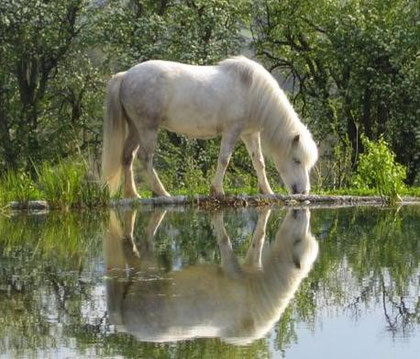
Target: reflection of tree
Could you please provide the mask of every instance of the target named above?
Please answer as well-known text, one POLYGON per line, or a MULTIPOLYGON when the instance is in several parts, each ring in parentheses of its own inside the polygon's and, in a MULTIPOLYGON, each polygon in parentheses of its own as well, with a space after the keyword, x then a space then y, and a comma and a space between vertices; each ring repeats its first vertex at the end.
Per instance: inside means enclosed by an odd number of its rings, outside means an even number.
MULTIPOLYGON (((320 309, 333 305, 351 311, 353 317, 357 319, 363 308, 373 302, 381 302, 384 313, 385 326, 395 335, 397 332, 403 335, 407 334, 419 320, 420 310, 418 302, 412 299, 414 297, 418 301, 417 284, 411 284, 418 274, 419 252, 418 232, 420 234, 420 224, 418 220, 420 212, 419 207, 412 207, 399 210, 384 208, 374 210, 370 208, 344 209, 332 211, 328 210, 313 210, 313 231, 321 240, 321 254, 309 280, 319 293, 312 303, 320 309)), ((297 312, 301 313, 309 304, 297 303, 297 312)), ((309 288, 302 286, 297 298, 309 288)))
MULTIPOLYGON (((246 348, 237 348, 213 338, 172 344, 140 343, 128 334, 116 333, 106 317, 101 288, 103 284, 101 261, 103 217, 96 214, 52 213, 45 216, 22 216, 0 219, 0 353, 12 352, 18 356, 32 356, 34 352, 61 347, 70 348, 81 356, 89 352, 99 356, 149 357, 164 358, 190 357, 251 358, 269 356, 268 341, 262 338, 246 348)), ((315 209, 311 212, 312 231, 320 242, 320 253, 312 272, 302 283, 290 305, 276 325, 274 342, 277 349, 286 352, 291 343, 298 342, 297 323, 302 322, 310 326, 321 318, 319 313, 330 310, 348 313, 357 319, 367 307, 374 305, 383 310, 383 327, 393 336, 409 336, 420 321, 420 301, 418 296, 420 208, 410 207, 399 210, 385 208, 315 209)), ((217 244, 212 234, 208 212, 180 211, 167 214, 151 245, 158 255, 159 266, 168 269, 178 265, 221 262, 217 244)), ((251 241, 258 217, 255 210, 225 212, 224 221, 236 255, 244 257, 251 241)), ((267 226, 267 239, 273 239, 287 211, 275 210, 267 226)), ((148 211, 139 211, 134 237, 141 238, 151 215, 148 211)))
POLYGON ((0 338, 0 352, 6 352, 12 350, 19 355, 25 353, 30 356, 31 352, 42 349, 49 350, 70 340, 64 336, 57 336, 56 322, 63 323, 65 328, 80 324, 86 320, 81 309, 84 303, 88 303, 92 296, 92 289, 95 283, 89 280, 82 280, 91 269, 86 261, 90 256, 89 251, 97 252, 99 248, 98 224, 102 220, 100 216, 87 214, 80 216, 73 214, 61 215, 51 214, 47 216, 18 216, 10 219, 0 218, 0 259, 1 263, 0 280, 0 309, 1 317, 0 338))
POLYGON ((420 321, 419 298, 417 298, 417 302, 412 301, 412 303, 406 304, 407 300, 403 297, 395 297, 386 287, 382 277, 382 305, 387 324, 387 330, 391 332, 393 336, 401 332, 404 336, 408 334, 409 331, 413 329, 414 325, 420 321), (409 308, 410 304, 413 308, 409 308))

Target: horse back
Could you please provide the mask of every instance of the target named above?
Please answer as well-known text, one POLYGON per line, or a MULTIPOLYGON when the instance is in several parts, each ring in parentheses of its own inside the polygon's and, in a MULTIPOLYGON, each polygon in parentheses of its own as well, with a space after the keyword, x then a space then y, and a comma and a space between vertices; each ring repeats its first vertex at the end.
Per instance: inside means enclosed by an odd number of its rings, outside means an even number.
POLYGON ((157 127, 161 126, 171 131, 199 138, 213 137, 220 134, 224 129, 244 119, 246 103, 246 87, 241 76, 221 66, 197 66, 157 60, 153 60, 137 65, 126 72, 121 88, 121 100, 129 116, 157 127))

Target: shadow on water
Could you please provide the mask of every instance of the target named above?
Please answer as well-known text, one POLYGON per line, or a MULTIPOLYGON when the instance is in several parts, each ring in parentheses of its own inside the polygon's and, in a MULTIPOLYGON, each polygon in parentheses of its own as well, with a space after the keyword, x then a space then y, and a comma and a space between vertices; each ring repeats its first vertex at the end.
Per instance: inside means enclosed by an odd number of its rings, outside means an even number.
POLYGON ((132 334, 142 341, 165 342, 184 340, 199 337, 217 337, 234 344, 248 344, 265 336, 278 320, 301 283, 310 270, 318 252, 318 244, 309 229, 310 213, 308 209, 289 210, 276 234, 273 242, 265 247, 266 227, 271 211, 267 209, 260 211, 253 236, 243 264, 240 264, 232 249, 232 244, 224 226, 223 212, 212 214, 211 222, 214 236, 217 240, 222 264, 196 264, 168 272, 160 269, 153 251, 153 238, 165 215, 164 210, 153 213, 141 239, 134 235, 136 211, 125 212, 122 226, 119 222, 115 213, 111 213, 110 227, 105 242, 105 253, 108 275, 111 279, 107 281, 107 298, 110 322, 120 330, 132 334))
POLYGON ((420 206, 398 209, 390 208, 357 208, 296 210, 274 209, 246 209, 217 212, 187 210, 163 212, 146 210, 104 213, 88 212, 53 213, 37 216, 0 217, 0 352, 7 356, 30 357, 51 357, 244 358, 261 358, 283 355, 290 357, 328 357, 324 349, 342 358, 363 357, 416 357, 420 318, 419 262, 420 258, 420 206), (351 336, 358 344, 343 352, 351 336))

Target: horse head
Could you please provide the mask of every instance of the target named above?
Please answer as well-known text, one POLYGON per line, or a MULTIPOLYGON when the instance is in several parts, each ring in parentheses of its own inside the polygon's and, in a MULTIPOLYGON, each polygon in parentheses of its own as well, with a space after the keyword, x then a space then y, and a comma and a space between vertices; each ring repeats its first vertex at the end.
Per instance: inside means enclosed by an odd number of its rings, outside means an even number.
POLYGON ((318 152, 317 147, 310 134, 297 134, 288 140, 286 154, 275 158, 275 165, 281 177, 289 192, 293 194, 308 194, 310 190, 310 180, 309 175, 311 170, 318 158, 318 152))

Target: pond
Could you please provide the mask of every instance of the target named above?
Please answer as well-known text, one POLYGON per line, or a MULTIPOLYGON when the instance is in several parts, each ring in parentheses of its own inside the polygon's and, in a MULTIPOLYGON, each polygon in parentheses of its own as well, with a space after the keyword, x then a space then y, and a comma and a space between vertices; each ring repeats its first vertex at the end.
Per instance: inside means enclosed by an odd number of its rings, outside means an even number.
POLYGON ((417 358, 420 346, 420 240, 420 205, 400 208, 372 207, 293 209, 277 208, 249 208, 220 211, 206 211, 194 209, 149 209, 102 212, 57 213, 0 217, 0 357, 208 358, 417 358))

